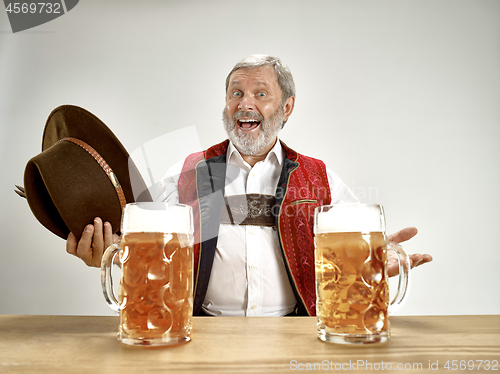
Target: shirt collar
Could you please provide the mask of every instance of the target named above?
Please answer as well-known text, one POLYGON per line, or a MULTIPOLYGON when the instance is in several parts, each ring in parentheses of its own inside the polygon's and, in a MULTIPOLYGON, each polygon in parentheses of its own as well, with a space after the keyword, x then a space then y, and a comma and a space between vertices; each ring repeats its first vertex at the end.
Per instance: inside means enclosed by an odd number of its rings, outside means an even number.
MULTIPOLYGON (((283 148, 279 139, 279 137, 275 144, 266 157, 264 161, 269 161, 273 156, 277 161, 281 167, 284 159, 284 153, 283 148)), ((243 161, 243 159, 240 153, 236 148, 230 140, 227 150, 226 162, 230 163, 229 162, 233 154, 243 161)))

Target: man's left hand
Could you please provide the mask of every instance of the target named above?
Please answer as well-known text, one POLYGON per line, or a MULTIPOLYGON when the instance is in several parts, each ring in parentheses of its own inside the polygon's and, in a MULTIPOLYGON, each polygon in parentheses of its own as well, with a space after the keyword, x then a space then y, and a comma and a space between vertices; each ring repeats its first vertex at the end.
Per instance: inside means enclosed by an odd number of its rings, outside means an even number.
MULTIPOLYGON (((401 230, 398 232, 387 236, 387 240, 393 242, 400 243, 406 241, 410 239, 416 235, 418 231, 415 227, 410 227, 401 230)), ((388 251, 388 275, 391 277, 399 274, 399 266, 396 254, 392 251, 388 251)), ((418 253, 409 255, 411 266, 413 268, 432 261, 433 259, 431 255, 427 254, 421 254, 418 253)))

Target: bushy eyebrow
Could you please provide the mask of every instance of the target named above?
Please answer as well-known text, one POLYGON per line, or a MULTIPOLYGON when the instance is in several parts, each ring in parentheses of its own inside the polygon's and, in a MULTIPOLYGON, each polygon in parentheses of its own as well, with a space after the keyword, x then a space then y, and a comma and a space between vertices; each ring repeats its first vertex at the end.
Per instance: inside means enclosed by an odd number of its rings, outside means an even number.
MULTIPOLYGON (((265 81, 258 81, 254 83, 258 86, 261 86, 266 87, 270 85, 265 81)), ((241 84, 242 83, 238 80, 234 80, 228 85, 231 86, 237 86, 241 84)))

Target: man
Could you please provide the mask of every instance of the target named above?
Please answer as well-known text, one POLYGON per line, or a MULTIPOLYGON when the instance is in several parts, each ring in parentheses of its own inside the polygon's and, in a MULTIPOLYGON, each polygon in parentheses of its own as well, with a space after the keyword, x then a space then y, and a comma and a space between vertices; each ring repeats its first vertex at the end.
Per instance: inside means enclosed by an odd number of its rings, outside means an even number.
MULTIPOLYGON (((343 182, 320 161, 299 154, 278 140, 278 134, 293 111, 295 102, 295 86, 289 69, 277 58, 255 54, 239 62, 226 78, 226 103, 223 113, 223 121, 230 140, 193 155, 171 169, 164 181, 160 200, 192 204, 195 211, 195 225, 202 234, 200 243, 195 249, 195 270, 196 278, 194 313, 204 315, 247 316, 315 315, 314 278, 314 249, 312 239, 312 213, 316 206, 328 204, 357 203, 357 199, 343 182), (246 217, 235 219, 234 214, 245 211, 246 217), (220 200, 212 200, 218 191, 222 191, 220 200), (251 206, 255 214, 250 217, 251 206)), ((79 243, 71 233, 67 241, 67 252, 84 260, 88 266, 99 266, 103 250, 115 240, 110 225, 96 218, 94 225, 87 226, 79 243)), ((388 238, 399 243, 409 239, 418 231, 414 228, 407 228, 388 238)), ((413 267, 433 260, 430 255, 413 254, 411 258, 413 267)), ((397 274, 397 263, 391 258, 390 275, 397 274)))

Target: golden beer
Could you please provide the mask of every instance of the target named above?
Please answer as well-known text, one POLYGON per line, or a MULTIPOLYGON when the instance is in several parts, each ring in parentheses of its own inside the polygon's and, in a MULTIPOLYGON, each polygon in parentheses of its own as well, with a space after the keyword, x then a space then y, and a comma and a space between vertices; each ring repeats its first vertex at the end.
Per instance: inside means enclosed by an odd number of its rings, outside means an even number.
POLYGON ((338 232, 317 234, 315 238, 316 250, 316 272, 318 329, 327 334, 332 333, 338 335, 362 336, 371 335, 375 339, 389 334, 389 322, 387 311, 389 305, 387 276, 385 265, 387 255, 385 237, 382 232, 338 232))
POLYGON ((120 253, 120 261, 122 265, 121 285, 118 299, 121 311, 120 318, 120 334, 122 339, 167 340, 173 343, 189 340, 193 300, 193 246, 189 245, 192 241, 189 234, 143 233, 128 233, 123 235, 120 253))
POLYGON ((381 343, 387 341, 390 335, 389 315, 400 307, 407 293, 410 265, 409 259, 403 248, 396 243, 386 241, 384 212, 382 205, 358 204, 338 204, 316 207, 314 218, 316 284, 317 302, 316 308, 317 318, 317 331, 319 339, 323 341, 342 344, 360 344, 381 343), (399 264, 399 282, 396 296, 390 302, 387 271, 387 249, 393 250, 396 254, 399 264))
POLYGON ((123 344, 142 347, 171 346, 190 341, 193 304, 193 279, 194 247, 192 208, 186 205, 178 204, 169 206, 165 203, 140 202, 127 204, 123 212, 121 226, 121 241, 108 247, 103 256, 101 267, 101 283, 105 300, 112 309, 120 313, 120 321, 118 339, 123 344), (116 298, 112 285, 111 267, 114 257, 118 252, 122 270, 118 298, 116 298))

